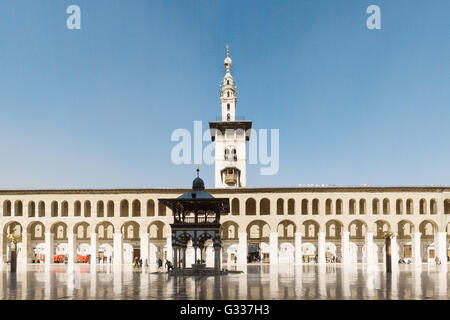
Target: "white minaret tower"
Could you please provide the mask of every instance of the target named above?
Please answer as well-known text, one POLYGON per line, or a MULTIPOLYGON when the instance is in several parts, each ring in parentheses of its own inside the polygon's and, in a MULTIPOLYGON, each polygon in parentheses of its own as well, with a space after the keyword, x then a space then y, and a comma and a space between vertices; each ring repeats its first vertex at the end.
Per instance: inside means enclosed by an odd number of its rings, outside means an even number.
POLYGON ((215 188, 233 188, 246 186, 246 142, 250 137, 251 121, 237 120, 236 115, 237 95, 236 88, 233 77, 230 72, 232 61, 229 55, 229 48, 227 45, 227 55, 224 61, 226 72, 222 82, 220 94, 221 110, 221 121, 210 122, 210 127, 213 141, 215 142, 215 188))

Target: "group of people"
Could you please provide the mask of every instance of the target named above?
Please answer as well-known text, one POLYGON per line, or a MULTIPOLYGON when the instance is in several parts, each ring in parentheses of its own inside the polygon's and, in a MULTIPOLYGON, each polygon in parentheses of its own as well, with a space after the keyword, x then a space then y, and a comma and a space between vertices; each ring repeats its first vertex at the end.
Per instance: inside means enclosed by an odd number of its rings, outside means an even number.
MULTIPOLYGON (((172 262, 167 259, 166 258, 165 267, 168 272, 170 271, 173 271, 174 268, 172 262)), ((159 258, 157 262, 158 266, 158 271, 162 271, 161 270, 163 266, 163 262, 161 258, 159 258)))

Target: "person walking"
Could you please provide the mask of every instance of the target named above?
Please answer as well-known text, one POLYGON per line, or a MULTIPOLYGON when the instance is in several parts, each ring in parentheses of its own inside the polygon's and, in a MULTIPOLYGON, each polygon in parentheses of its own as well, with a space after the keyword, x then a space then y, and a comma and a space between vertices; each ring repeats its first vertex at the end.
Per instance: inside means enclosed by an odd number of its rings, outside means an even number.
POLYGON ((158 270, 160 270, 162 267, 163 263, 160 257, 157 262, 158 266, 158 270))

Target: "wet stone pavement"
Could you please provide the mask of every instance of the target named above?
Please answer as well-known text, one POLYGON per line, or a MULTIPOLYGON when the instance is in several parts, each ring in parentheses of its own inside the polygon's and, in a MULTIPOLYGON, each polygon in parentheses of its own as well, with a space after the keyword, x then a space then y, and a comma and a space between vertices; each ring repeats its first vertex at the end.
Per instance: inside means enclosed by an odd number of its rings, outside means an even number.
MULTIPOLYGON (((448 266, 437 266, 433 264, 411 265, 401 265, 391 274, 386 275, 383 265, 373 266, 369 271, 363 263, 344 268, 339 264, 328 264, 322 267, 306 264, 301 266, 289 265, 281 265, 277 267, 266 265, 248 265, 245 273, 205 277, 173 277, 164 272, 158 272, 155 265, 143 269, 130 266, 114 267, 110 265, 98 265, 92 271, 90 265, 84 264, 75 265, 73 269, 68 269, 67 265, 54 265, 50 266, 29 264, 26 268, 22 266, 15 275, 5 270, 5 265, 0 273, 0 300, 10 300, 103 299, 131 299, 135 300, 170 299, 249 299, 287 299, 291 300, 310 299, 362 299, 366 300, 375 299, 450 299, 448 266)), ((228 267, 232 271, 236 267, 228 267)))

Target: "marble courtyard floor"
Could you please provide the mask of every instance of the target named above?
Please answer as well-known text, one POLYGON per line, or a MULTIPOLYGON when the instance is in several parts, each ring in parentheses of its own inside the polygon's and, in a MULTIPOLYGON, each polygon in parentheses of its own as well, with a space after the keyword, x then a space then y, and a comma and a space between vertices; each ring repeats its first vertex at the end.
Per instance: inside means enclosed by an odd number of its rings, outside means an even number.
POLYGON ((328 264, 322 267, 306 264, 301 266, 285 265, 274 267, 267 265, 248 265, 245 273, 213 277, 173 277, 164 272, 157 272, 155 265, 140 270, 130 266, 114 267, 110 265, 97 265, 92 272, 89 264, 78 264, 70 271, 66 265, 55 264, 48 267, 38 264, 20 268, 15 276, 6 271, 5 265, 0 273, 0 300, 83 299, 134 299, 138 300, 167 299, 288 299, 292 300, 301 299, 376 299, 449 299, 449 274, 447 266, 437 266, 430 263, 419 266, 409 265, 399 265, 399 269, 386 277, 382 263, 368 271, 364 264, 356 264, 346 268, 338 264, 328 264))

